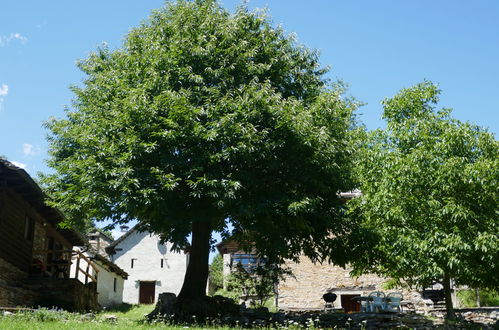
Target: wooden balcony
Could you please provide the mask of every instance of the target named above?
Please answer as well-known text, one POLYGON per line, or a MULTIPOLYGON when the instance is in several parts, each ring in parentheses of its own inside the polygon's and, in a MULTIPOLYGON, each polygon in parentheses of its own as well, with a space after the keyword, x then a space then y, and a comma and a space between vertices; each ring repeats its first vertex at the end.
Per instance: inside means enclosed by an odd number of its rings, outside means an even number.
POLYGON ((41 251, 33 251, 33 255, 42 255, 45 263, 37 259, 34 259, 30 275, 38 277, 50 277, 56 279, 61 278, 68 279, 70 278, 79 279, 80 272, 83 276, 83 280, 84 284, 88 284, 94 281, 94 287, 96 287, 99 269, 91 259, 86 256, 79 250, 43 250, 41 251), (75 263, 74 273, 70 274, 72 262, 75 263), (91 272, 91 267, 93 271, 93 275, 91 272))

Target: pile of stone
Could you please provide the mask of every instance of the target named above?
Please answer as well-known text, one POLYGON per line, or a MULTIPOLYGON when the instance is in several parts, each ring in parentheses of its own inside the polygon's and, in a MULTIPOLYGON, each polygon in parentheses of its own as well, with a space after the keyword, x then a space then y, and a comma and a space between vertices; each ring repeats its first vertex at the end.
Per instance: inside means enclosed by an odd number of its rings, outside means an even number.
POLYGON ((337 313, 304 313, 294 312, 285 314, 285 323, 306 326, 311 326, 323 328, 332 328, 365 329, 389 329, 403 327, 414 329, 431 329, 433 326, 433 322, 421 315, 412 313, 411 314, 399 313, 357 313, 353 314, 337 313))
MULTIPOLYGON (((485 327, 498 325, 499 329, 499 308, 495 307, 481 307, 483 308, 478 308, 456 309, 455 312, 458 319, 459 320, 472 324, 481 325, 485 327)), ((429 316, 430 315, 439 319, 444 319, 446 313, 444 309, 438 309, 429 312, 429 316)))
POLYGON ((246 308, 243 304, 238 306, 230 299, 218 296, 209 298, 209 309, 206 305, 192 306, 190 313, 194 311, 202 312, 195 316, 191 314, 189 318, 175 310, 176 295, 170 293, 161 294, 155 309, 148 317, 150 321, 162 321, 177 323, 183 323, 189 320, 193 323, 242 327, 304 327, 348 329, 389 329, 398 328, 421 329, 493 329, 499 315, 499 310, 488 310, 488 313, 480 313, 475 310, 469 313, 463 312, 463 317, 452 323, 444 323, 443 313, 431 314, 437 319, 432 319, 418 313, 398 313, 392 312, 370 313, 357 313, 349 314, 337 312, 313 311, 293 311, 274 313, 270 313, 267 308, 254 309, 246 308))

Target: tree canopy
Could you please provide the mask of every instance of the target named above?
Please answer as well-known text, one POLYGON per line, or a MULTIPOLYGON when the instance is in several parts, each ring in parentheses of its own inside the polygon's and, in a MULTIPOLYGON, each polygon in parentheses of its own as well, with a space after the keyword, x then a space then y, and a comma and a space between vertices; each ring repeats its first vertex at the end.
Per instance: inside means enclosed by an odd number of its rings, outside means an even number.
POLYGON ((191 257, 181 296, 203 296, 205 292, 211 232, 216 230, 226 236, 233 227, 235 239, 254 244, 258 251, 269 259, 278 262, 286 258, 295 258, 303 252, 315 260, 330 258, 342 265, 348 259, 341 238, 349 230, 343 215, 343 205, 336 194, 351 188, 350 176, 352 145, 348 139, 357 102, 343 96, 344 89, 340 83, 329 83, 323 75, 328 71, 320 66, 317 52, 300 45, 272 23, 265 13, 253 12, 242 6, 232 14, 212 0, 187 1, 179 0, 153 12, 149 19, 128 33, 120 49, 99 48, 77 66, 87 75, 81 86, 73 86, 74 100, 64 119, 51 119, 46 125, 50 131, 50 158, 48 163, 55 171, 44 180, 55 204, 63 209, 73 221, 110 219, 116 224, 138 219, 141 228, 155 232, 179 247, 187 243, 188 236, 192 233, 191 257))
POLYGON ((354 265, 358 273, 369 271, 408 281, 409 283, 425 286, 436 280, 447 282, 451 277, 456 283, 482 287, 497 287, 499 280, 499 225, 497 208, 499 187, 499 144, 492 134, 473 124, 461 122, 452 118, 450 109, 436 109, 440 92, 435 84, 426 81, 415 86, 405 89, 395 96, 384 101, 384 118, 387 122, 387 128, 368 134, 357 162, 356 173, 363 197, 351 201, 351 215, 360 219, 364 228, 371 236, 372 246, 367 248, 370 253, 356 260, 354 265))

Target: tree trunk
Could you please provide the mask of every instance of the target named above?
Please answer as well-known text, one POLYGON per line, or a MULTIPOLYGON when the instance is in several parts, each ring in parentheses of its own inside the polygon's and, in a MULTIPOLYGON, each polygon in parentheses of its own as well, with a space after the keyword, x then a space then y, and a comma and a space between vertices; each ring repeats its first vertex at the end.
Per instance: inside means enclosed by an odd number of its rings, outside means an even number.
POLYGON ((443 284, 445 297, 445 301, 446 309, 447 319, 453 319, 455 318, 455 314, 453 306, 451 291, 451 282, 449 274, 445 270, 444 275, 443 284))
POLYGON ((479 289, 477 288, 475 289, 476 299, 476 305, 477 307, 481 307, 480 298, 479 289))
POLYGON ((192 243, 190 251, 189 261, 184 279, 183 285, 177 300, 179 304, 187 303, 191 301, 198 301, 203 300, 206 296, 206 291, 209 269, 209 257, 211 233, 212 232, 210 220, 206 219, 193 221, 192 226, 192 243))

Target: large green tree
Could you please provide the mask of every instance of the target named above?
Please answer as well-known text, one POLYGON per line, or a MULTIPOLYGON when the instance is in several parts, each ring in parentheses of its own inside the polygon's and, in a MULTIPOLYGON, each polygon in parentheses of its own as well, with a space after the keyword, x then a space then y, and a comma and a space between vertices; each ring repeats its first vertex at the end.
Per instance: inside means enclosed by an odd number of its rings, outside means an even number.
POLYGON ((315 260, 329 258, 332 250, 336 251, 332 261, 343 264, 347 258, 341 237, 349 230, 343 218, 343 206, 336 193, 348 189, 351 147, 349 136, 355 102, 343 96, 342 84, 328 83, 323 76, 328 71, 320 67, 317 53, 298 44, 280 28, 274 27, 264 13, 252 12, 242 7, 232 14, 212 0, 186 1, 178 0, 153 13, 149 19, 128 33, 121 48, 114 50, 101 48, 79 63, 79 67, 86 75, 82 85, 72 87, 74 102, 67 112, 67 118, 48 121, 51 158, 48 162, 55 172, 44 179, 55 204, 63 209, 71 219, 111 219, 116 224, 138 219, 140 228, 158 233, 177 247, 184 245, 191 234, 190 260, 179 297, 180 302, 205 297, 208 272, 208 258, 213 230, 227 236, 233 227, 235 239, 254 245, 267 259, 277 263, 285 258, 296 258, 302 251, 315 260))
POLYGON ((499 187, 499 144, 492 134, 473 124, 461 122, 451 117, 451 109, 435 109, 440 91, 435 84, 427 81, 401 91, 398 95, 383 102, 384 108, 383 118, 387 121, 386 129, 372 132, 366 138, 356 166, 359 185, 362 191, 362 197, 351 201, 352 215, 361 220, 365 230, 372 236, 371 245, 366 243, 367 254, 355 261, 357 272, 375 272, 424 286, 435 280, 442 281, 445 292, 448 315, 453 316, 450 291, 450 279, 459 284, 497 288, 499 281, 499 225, 497 208, 499 187))

